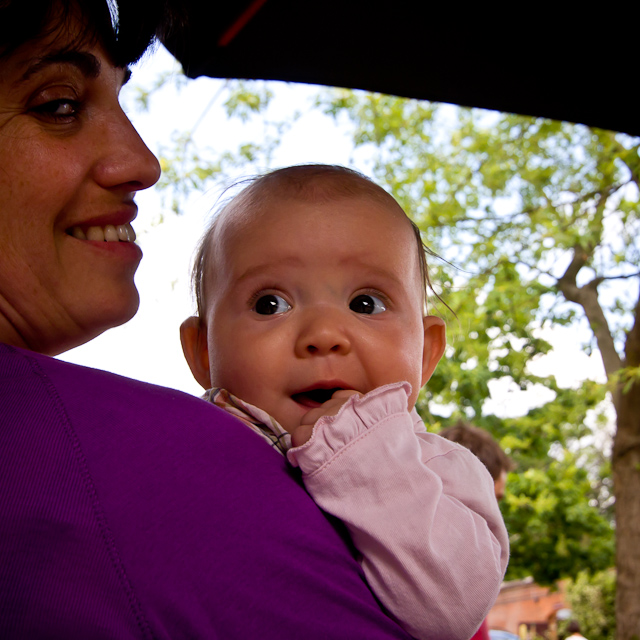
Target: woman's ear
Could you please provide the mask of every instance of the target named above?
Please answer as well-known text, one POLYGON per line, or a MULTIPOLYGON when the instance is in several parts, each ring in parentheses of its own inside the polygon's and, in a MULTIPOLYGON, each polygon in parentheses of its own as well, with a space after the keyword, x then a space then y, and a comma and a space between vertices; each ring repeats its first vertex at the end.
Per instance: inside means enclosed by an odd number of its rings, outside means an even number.
POLYGON ((426 316, 423 318, 424 334, 424 342, 422 368, 422 383, 423 387, 427 383, 436 367, 444 352, 446 345, 446 333, 444 321, 436 316, 426 316))
POLYGON ((207 335, 206 326, 202 323, 198 317, 193 316, 186 319, 180 326, 180 334, 182 347, 185 358, 195 379, 205 390, 211 387, 210 380, 209 359, 207 343, 207 335))

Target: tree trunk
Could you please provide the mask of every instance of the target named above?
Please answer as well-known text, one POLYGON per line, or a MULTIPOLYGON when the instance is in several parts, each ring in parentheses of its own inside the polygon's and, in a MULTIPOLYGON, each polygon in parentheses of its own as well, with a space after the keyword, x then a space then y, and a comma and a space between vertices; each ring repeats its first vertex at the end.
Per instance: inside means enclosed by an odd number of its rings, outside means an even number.
POLYGON ((627 382, 624 377, 618 377, 624 370, 640 366, 640 292, 635 308, 634 323, 626 338, 624 361, 617 353, 613 337, 598 298, 598 278, 581 287, 577 287, 576 278, 579 271, 589 260, 589 253, 577 246, 570 264, 562 278, 558 280, 558 288, 567 299, 582 306, 598 344, 607 377, 611 381, 618 380, 613 396, 613 402, 616 412, 616 428, 612 456, 612 472, 614 484, 616 531, 616 568, 617 574, 616 597, 616 640, 640 640, 640 381, 636 381, 624 392, 627 382))
POLYGON ((616 559, 617 575, 616 606, 617 640, 640 640, 640 384, 636 383, 626 393, 618 396, 617 409, 617 430, 614 442, 612 461, 612 470, 614 483, 616 524, 616 559))
MULTIPOLYGON (((625 379, 620 380, 614 398, 614 404, 617 415, 617 427, 612 456, 612 471, 614 483, 616 523, 616 560, 617 574, 616 607, 617 639, 622 640, 640 640, 640 380, 636 380, 624 393, 625 379)), ((628 333, 625 348, 625 366, 631 368, 640 366, 640 292, 635 311, 634 325, 628 333)))

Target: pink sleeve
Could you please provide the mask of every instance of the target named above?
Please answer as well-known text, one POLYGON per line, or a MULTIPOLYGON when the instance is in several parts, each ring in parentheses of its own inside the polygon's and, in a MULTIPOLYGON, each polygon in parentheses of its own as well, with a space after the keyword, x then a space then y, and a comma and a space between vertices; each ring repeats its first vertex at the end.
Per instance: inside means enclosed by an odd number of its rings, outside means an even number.
POLYGON ((336 416, 323 418, 316 423, 311 439, 302 446, 290 449, 287 455, 291 463, 301 468, 307 489, 319 506, 345 523, 361 556, 361 563, 370 587, 389 612, 416 638, 468 640, 478 628, 497 596, 508 560, 508 542, 507 533, 495 498, 493 480, 481 462, 467 449, 428 432, 415 412, 409 413, 406 408, 410 387, 407 383, 397 383, 379 388, 362 397, 353 395, 336 416))

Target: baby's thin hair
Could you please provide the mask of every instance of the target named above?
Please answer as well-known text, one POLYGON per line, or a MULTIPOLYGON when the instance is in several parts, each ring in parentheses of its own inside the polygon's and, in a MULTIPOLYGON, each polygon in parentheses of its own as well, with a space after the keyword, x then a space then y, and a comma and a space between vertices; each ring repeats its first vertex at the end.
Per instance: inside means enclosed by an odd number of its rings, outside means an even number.
POLYGON ((246 185, 243 190, 224 204, 213 217, 200 240, 195 255, 192 273, 192 285, 196 301, 198 319, 203 322, 205 315, 204 293, 206 274, 206 267, 210 262, 213 238, 219 221, 224 213, 240 207, 246 210, 257 209, 272 199, 286 197, 297 199, 304 199, 320 203, 330 202, 342 197, 347 198, 366 196, 385 205, 395 207, 404 214, 411 225, 418 246, 419 266, 426 311, 426 303, 427 291, 431 291, 440 301, 440 297, 435 291, 430 280, 426 256, 439 257, 424 244, 419 227, 411 220, 393 197, 381 187, 364 175, 352 169, 337 165, 315 164, 305 164, 281 168, 262 175, 244 179, 238 182, 230 188, 246 185))

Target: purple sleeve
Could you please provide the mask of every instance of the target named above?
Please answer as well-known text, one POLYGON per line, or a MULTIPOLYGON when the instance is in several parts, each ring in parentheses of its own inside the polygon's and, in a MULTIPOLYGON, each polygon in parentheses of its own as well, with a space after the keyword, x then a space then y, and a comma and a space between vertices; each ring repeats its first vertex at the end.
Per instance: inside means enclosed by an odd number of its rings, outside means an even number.
POLYGON ((323 515, 302 487, 296 472, 256 435, 220 410, 190 396, 0 345, 0 636, 4 638, 200 638, 224 640, 354 638, 383 639, 408 637, 381 609, 367 587, 341 524, 323 515))

